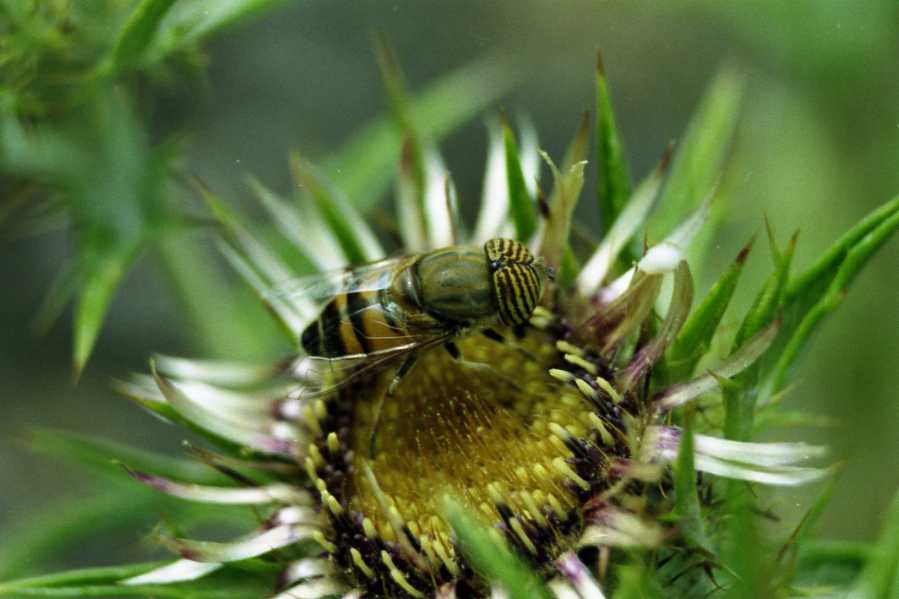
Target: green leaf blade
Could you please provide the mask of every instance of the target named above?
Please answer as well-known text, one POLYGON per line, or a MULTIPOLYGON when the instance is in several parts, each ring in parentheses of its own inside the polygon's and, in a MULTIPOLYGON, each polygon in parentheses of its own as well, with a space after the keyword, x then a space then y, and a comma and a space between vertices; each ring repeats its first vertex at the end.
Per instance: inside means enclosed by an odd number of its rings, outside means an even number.
POLYGON ((249 560, 233 567, 226 567, 201 579, 170 584, 154 584, 134 585, 120 584, 121 580, 149 571, 160 564, 145 563, 116 567, 78 569, 53 575, 0 583, 0 597, 135 597, 185 599, 250 599, 269 596, 275 583, 275 576, 272 567, 258 560, 249 560))
POLYGON ((713 549, 705 528, 699 499, 695 466, 694 439, 691 413, 687 417, 684 424, 674 476, 675 494, 675 510, 678 520, 678 526, 685 539, 693 545, 709 553, 713 553, 713 549))
POLYGON ((535 574, 500 542, 488 534, 485 529, 476 519, 469 515, 461 505, 448 498, 445 502, 445 511, 459 542, 460 547, 475 568, 491 581, 499 583, 512 599, 550 599, 550 595, 535 574))
POLYGON ((595 149, 598 173, 596 190, 603 232, 607 232, 613 224, 631 195, 632 187, 629 169, 624 152, 623 144, 619 133, 609 91, 601 53, 598 53, 595 79, 596 95, 595 149))
POLYGON ((105 252, 92 263, 79 294, 75 310, 73 362, 75 378, 79 377, 93 350, 110 303, 119 283, 137 254, 137 247, 119 247, 105 252))
POLYGON ((797 310, 803 311, 816 301, 825 290, 845 259, 846 254, 866 236, 876 229, 885 221, 891 218, 899 212, 899 195, 887 203, 871 212, 837 240, 822 256, 815 264, 789 284, 786 294, 786 299, 788 304, 797 306, 797 310))
POLYGON ((887 514, 884 529, 872 552, 866 565, 854 587, 850 596, 868 599, 895 597, 899 591, 899 530, 899 492, 893 498, 887 514))
POLYGON ((740 252, 734 262, 712 287, 703 301, 688 319, 681 332, 666 356, 667 372, 671 380, 680 380, 691 375, 698 361, 707 350, 733 296, 752 245, 751 240, 740 252))
MULTIPOLYGON (((889 240, 899 227, 899 210, 896 210, 865 236, 861 238, 846 252, 845 257, 822 297, 806 311, 799 321, 794 320, 790 323, 792 327, 784 332, 789 335, 773 369, 762 396, 769 396, 783 389, 796 360, 808 344, 813 334, 823 322, 826 316, 834 312, 841 304, 855 278, 871 257, 889 240)), ((805 303, 798 295, 791 298, 785 298, 785 304, 792 299, 798 303, 805 303)))
POLYGON ((772 321, 780 307, 788 283, 790 269, 798 238, 798 233, 792 236, 786 249, 782 254, 776 246, 772 236, 771 241, 771 250, 775 260, 775 267, 765 284, 756 296, 752 305, 745 315, 734 341, 734 349, 742 345, 750 338, 772 321))
POLYGON ((553 191, 547 203, 548 212, 545 216, 546 224, 539 247, 539 253, 548 265, 558 270, 560 285, 570 285, 577 273, 576 259, 570 245, 570 233, 573 213, 577 205, 583 185, 589 136, 589 116, 585 113, 568 146, 561 168, 557 168, 548 155, 543 154, 544 161, 550 166, 554 180, 553 191))
POLYGON ((125 578, 136 576, 154 569, 164 564, 164 562, 149 562, 151 563, 134 564, 80 569, 10 581, 0 583, 0 596, 9 591, 32 588, 95 584, 114 583, 125 578))
POLYGON ((294 154, 291 158, 291 165, 294 176, 298 183, 308 191, 316 203, 325 221, 338 241, 350 264, 362 264, 372 259, 362 242, 360 236, 346 217, 341 200, 321 173, 307 161, 294 154))
POLYGON ((176 0, 143 0, 134 10, 119 35, 108 57, 110 68, 115 72, 120 71, 128 68, 139 62, 144 52, 149 46, 157 32, 161 21, 176 0))
MULTIPOLYGON (((770 239, 775 261, 775 267, 744 317, 733 344, 733 352, 741 347, 756 334, 771 323, 780 312, 783 296, 788 282, 790 269, 798 237, 795 233, 791 238, 787 248, 782 254, 776 247, 772 235, 770 239)), ((758 382, 761 376, 765 355, 738 376, 740 390, 731 396, 725 396, 725 436, 730 439, 741 440, 748 440, 754 425, 754 414, 759 395, 758 382)), ((770 355, 770 347, 766 355, 770 355)))
POLYGON ((145 53, 148 62, 160 61, 173 53, 203 40, 212 34, 240 23, 248 21, 270 10, 287 3, 287 0, 220 0, 216 2, 209 2, 205 0, 181 0, 168 13, 165 19, 160 23, 152 44, 147 49, 145 53))
POLYGON ((28 440, 34 451, 103 473, 124 477, 126 475, 119 464, 125 464, 136 469, 154 474, 187 482, 201 484, 220 484, 228 480, 213 469, 199 462, 175 458, 138 449, 109 440, 96 438, 72 432, 42 428, 30 429, 28 440))
POLYGON ((516 238, 523 242, 528 242, 537 229, 537 216, 534 202, 528 191, 523 172, 516 140, 508 121, 504 118, 502 122, 507 183, 509 196, 509 213, 515 229, 516 238))

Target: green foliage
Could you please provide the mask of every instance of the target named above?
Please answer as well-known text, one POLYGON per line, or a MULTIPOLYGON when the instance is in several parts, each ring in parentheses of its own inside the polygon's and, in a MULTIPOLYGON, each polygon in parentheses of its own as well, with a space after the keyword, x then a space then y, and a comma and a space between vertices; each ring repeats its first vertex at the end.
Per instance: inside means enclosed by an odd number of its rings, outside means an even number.
POLYGON ((82 110, 54 124, 43 123, 32 126, 28 133, 12 116, 4 121, 1 142, 4 150, 1 168, 22 177, 28 177, 63 192, 62 206, 78 233, 76 258, 64 278, 75 276, 54 290, 62 296, 47 299, 51 314, 69 299, 66 294, 76 295, 74 354, 75 373, 79 373, 92 350, 113 292, 143 246, 175 219, 165 200, 165 172, 170 158, 166 148, 151 150, 126 98, 104 86, 82 110))
POLYGON ((715 553, 707 534, 699 500, 695 464, 692 414, 686 420, 679 450, 677 463, 674 474, 675 508, 679 529, 687 542, 709 553, 715 553))
POLYGON ((872 213, 849 231, 840 239, 805 273, 790 284, 785 292, 783 312, 785 321, 784 344, 778 352, 779 356, 762 393, 763 397, 769 397, 783 388, 794 363, 825 316, 833 312, 841 303, 854 279, 868 261, 892 236, 899 226, 899 196, 872 213))
MULTIPOLYGON (((788 278, 797 239, 796 235, 792 236, 786 252, 780 253, 772 234, 769 230, 769 241, 775 265, 774 269, 763 287, 759 290, 738 331, 734 343, 734 349, 739 347, 773 320, 780 309, 788 278)), ((724 430, 727 437, 732 439, 747 440, 752 429, 756 403, 758 398, 757 384, 760 377, 761 365, 757 362, 741 374, 739 380, 741 392, 729 395, 725 403, 726 417, 724 430)))
POLYGON ((826 315, 831 313, 840 305, 856 275, 899 227, 899 199, 894 199, 867 216, 840 238, 805 272, 794 279, 790 278, 790 267, 798 235, 792 237, 786 250, 781 253, 769 230, 769 236, 775 267, 744 318, 736 336, 734 347, 742 345, 749 337, 776 318, 781 319, 781 330, 777 342, 769 349, 764 359, 739 376, 743 391, 726 402, 727 414, 725 431, 730 438, 747 438, 753 426, 755 407, 759 401, 768 402, 785 387, 793 365, 826 315))
POLYGON ((360 243, 359 237, 354 231, 341 205, 341 200, 334 189, 330 188, 328 183, 312 164, 293 154, 291 162, 294 175, 299 184, 307 190, 318 206, 327 224, 335 234, 346 256, 350 263, 364 263, 370 258, 360 243))
POLYGON ((206 465, 194 460, 178 459, 142 450, 108 440, 91 437, 61 430, 36 428, 30 431, 28 442, 33 451, 77 466, 89 468, 99 473, 110 474, 115 478, 121 478, 123 464, 138 470, 161 476, 199 484, 221 484, 228 481, 225 477, 206 465))
POLYGON ((22 579, 0 583, 0 597, 153 597, 181 599, 217 599, 236 598, 257 599, 270 593, 273 578, 269 572, 250 569, 227 568, 197 581, 175 585, 124 585, 119 583, 123 578, 136 576, 152 569, 159 563, 144 563, 131 565, 75 570, 59 574, 22 579))
POLYGON ((109 54, 108 62, 110 71, 121 71, 137 63, 150 45, 156 35, 160 23, 176 0, 143 0, 136 8, 121 31, 109 54))
POLYGON ((630 175, 621 139, 618 131, 601 54, 597 54, 596 75, 596 122, 595 145, 597 172, 597 195, 602 223, 602 231, 608 232, 623 208, 631 194, 632 190, 630 175))
POLYGON ((799 557, 799 549, 807 545, 813 537, 815 527, 833 495, 833 491, 838 477, 828 480, 811 507, 796 527, 777 555, 777 560, 783 567, 785 581, 794 581, 797 577, 797 572, 800 566, 799 557))
POLYGON ((659 599, 666 596, 658 579, 653 574, 652 570, 639 560, 635 559, 630 563, 617 568, 618 582, 611 599, 659 599))
POLYGON ((735 292, 743 268, 752 246, 751 241, 741 251, 728 269, 711 288, 702 302, 693 312, 679 334, 666 356, 667 374, 670 381, 681 380, 692 373, 700 357, 708 351, 713 337, 735 292))
MULTIPOLYGON (((203 505, 186 503, 137 484, 124 475, 123 464, 154 474, 188 482, 223 485, 230 480, 209 466, 200 462, 173 458, 137 449, 114 442, 58 430, 35 429, 29 432, 28 443, 33 451, 63 462, 88 474, 87 487, 77 499, 65 497, 55 502, 41 517, 17 527, 5 537, 0 552, 0 581, 38 571, 57 557, 77 547, 90 538, 109 538, 115 535, 134 536, 135 530, 148 529, 163 513, 185 527, 213 526, 242 529, 252 526, 256 518, 251 511, 241 508, 209 510, 203 505)), ((42 591, 21 591, 22 587, 66 586, 102 582, 78 578, 83 573, 75 572, 41 577, 27 581, 0 582, 0 596, 36 595, 42 591)), ((111 568, 83 572, 104 572, 112 576, 119 569, 111 568)), ((62 590, 56 596, 66 596, 62 590)), ((56 591, 47 591, 49 597, 56 591)))
POLYGON ((549 265, 558 270, 558 280, 562 286, 569 286, 574 280, 579 269, 570 244, 572 217, 582 189, 589 141, 589 115, 585 113, 567 148, 561 168, 557 167, 547 155, 543 155, 553 174, 554 185, 552 193, 547 203, 546 226, 541 243, 539 253, 549 265))
POLYGON ((892 501, 881 536, 874 547, 865 567, 854 586, 852 596, 875 599, 894 597, 899 590, 899 492, 892 501))
MULTIPOLYGON (((226 0, 212 3, 201 0, 179 0, 158 23, 155 34, 142 51, 145 64, 152 65, 180 51, 188 50, 212 35, 237 25, 243 24, 284 4, 288 0, 226 0)), ((154 2, 148 0, 143 4, 165 4, 165 2, 154 2)), ((143 5, 134 12, 140 11, 143 5)), ((149 19, 148 26, 153 21, 149 19)))
POLYGON ((515 228, 515 235, 518 240, 528 242, 537 229, 537 213, 534 201, 529 194, 523 172, 517 144, 512 128, 504 116, 501 123, 504 146, 506 174, 509 196, 509 213, 515 228))
POLYGON ((550 595, 538 578, 519 558, 511 553, 504 543, 490 535, 487 529, 455 501, 447 500, 445 504, 446 515, 458 539, 459 545, 463 553, 473 565, 487 580, 500 584, 512 599, 533 599, 538 598, 549 599, 550 595))

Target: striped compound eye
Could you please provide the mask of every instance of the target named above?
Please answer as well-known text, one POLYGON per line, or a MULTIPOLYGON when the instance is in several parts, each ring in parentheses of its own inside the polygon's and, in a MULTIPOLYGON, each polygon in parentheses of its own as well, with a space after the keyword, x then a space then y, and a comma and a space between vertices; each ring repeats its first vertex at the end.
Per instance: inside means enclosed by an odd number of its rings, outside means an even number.
POLYGON ((491 239, 484 245, 492 280, 491 280, 501 322, 508 326, 526 324, 542 296, 546 275, 546 271, 523 244, 510 239, 491 239))

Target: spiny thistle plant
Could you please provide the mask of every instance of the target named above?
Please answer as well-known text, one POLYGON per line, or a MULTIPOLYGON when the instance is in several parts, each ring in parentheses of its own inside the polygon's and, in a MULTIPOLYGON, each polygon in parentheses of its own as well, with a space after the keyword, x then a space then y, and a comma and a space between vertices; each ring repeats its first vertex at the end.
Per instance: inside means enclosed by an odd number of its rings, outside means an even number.
MULTIPOLYGON (((756 524, 754 485, 794 486, 833 477, 822 446, 751 441, 757 431, 780 422, 780 404, 797 359, 823 318, 839 305, 856 274, 899 226, 899 198, 886 203, 849 230, 803 274, 791 273, 795 234, 783 248, 768 228, 773 269, 735 331, 722 324, 755 240, 749 240, 705 296, 697 299, 690 267, 710 251, 708 239, 723 210, 716 192, 740 102, 741 78, 727 69, 713 82, 680 145, 663 153, 658 167, 632 187, 601 62, 597 67, 595 127, 585 115, 559 163, 540 150, 535 132, 525 124, 518 135, 505 117, 492 126, 479 215, 472 226, 461 217, 459 199, 430 134, 421 129, 391 53, 382 46, 379 54, 394 117, 403 139, 396 189, 395 221, 403 255, 459 245, 479 248, 493 238, 517 239, 557 273, 525 324, 458 338, 458 357, 439 346, 420 350, 417 364, 375 413, 396 368, 374 369, 321 393, 309 394, 308 356, 299 349, 304 330, 318 319, 322 306, 308 291, 308 265, 321 272, 367 264, 389 255, 365 216, 324 171, 296 154, 290 159, 296 190, 284 197, 254 179, 250 186, 275 227, 253 222, 197 180, 193 183, 219 228, 222 253, 274 315, 296 352, 270 365, 155 356, 147 373, 117 384, 123 393, 163 419, 190 427, 210 443, 189 448, 198 465, 77 439, 56 440, 76 453, 115 459, 137 482, 212 513, 242 507, 256 526, 228 542, 187 539, 175 518, 153 536, 176 556, 165 562, 90 569, 0 583, 0 596, 80 596, 349 598, 554 597, 566 598, 839 596, 874 597, 894 587, 899 506, 894 505, 883 543, 847 580, 820 582, 814 570, 832 558, 806 559, 799 550, 826 498, 827 491, 787 538, 767 539, 756 524), (574 237, 573 217, 578 200, 592 195, 599 204, 604 232, 596 247, 574 237), (596 194, 583 190, 586 168, 597 170, 596 194), (370 445, 377 419, 378 444, 370 445)), ((29 133, 14 130, 14 141, 27 145, 29 133)), ((509 307, 529 313, 524 302, 509 307)))

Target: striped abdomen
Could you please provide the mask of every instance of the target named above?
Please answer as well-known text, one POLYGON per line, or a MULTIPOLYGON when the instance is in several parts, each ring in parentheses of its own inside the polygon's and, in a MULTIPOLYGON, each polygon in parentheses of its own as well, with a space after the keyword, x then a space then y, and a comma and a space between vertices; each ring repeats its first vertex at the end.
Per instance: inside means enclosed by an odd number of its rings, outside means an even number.
POLYGON ((358 285, 362 290, 339 292, 326 305, 317 320, 308 325, 301 337, 302 348, 310 355, 332 358, 371 353, 409 344, 409 335, 405 323, 398 320, 394 310, 389 288, 394 274, 393 270, 377 273, 378 281, 372 281, 370 285, 358 285))

